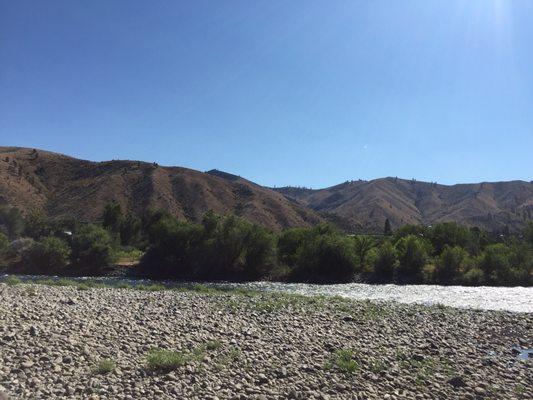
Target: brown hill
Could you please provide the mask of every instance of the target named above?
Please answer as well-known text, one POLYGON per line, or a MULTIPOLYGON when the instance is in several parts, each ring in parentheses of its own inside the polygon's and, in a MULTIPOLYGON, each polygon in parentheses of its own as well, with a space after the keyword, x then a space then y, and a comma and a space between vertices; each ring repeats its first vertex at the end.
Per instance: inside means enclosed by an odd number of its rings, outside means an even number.
POLYGON ((369 181, 352 181, 328 188, 317 190, 304 189, 289 187, 275 190, 306 205, 317 211, 328 214, 338 221, 342 221, 349 229, 356 231, 382 231, 386 218, 394 228, 406 224, 432 224, 438 222, 452 221, 471 226, 476 226, 494 231, 505 229, 516 230, 521 229, 526 221, 533 219, 533 182, 516 181, 491 183, 461 184, 449 186, 394 178, 386 178, 369 181))
POLYGON ((406 224, 430 224, 446 221, 453 221, 490 230, 520 229, 526 221, 533 219, 533 183, 521 181, 454 185, 450 186, 391 178, 368 181, 354 181, 319 190, 290 187, 275 189, 266 188, 235 175, 216 170, 205 173, 181 167, 164 167, 149 163, 136 161, 117 161, 95 162, 81 160, 55 153, 25 148, 0 147, 0 204, 14 205, 24 210, 39 209, 53 217, 72 216, 85 221, 97 221, 106 203, 116 200, 125 211, 141 214, 147 209, 164 209, 184 220, 199 221, 204 212, 211 209, 218 213, 233 213, 276 230, 288 227, 313 225, 327 218, 352 231, 381 232, 387 217, 394 228, 406 224))
POLYGON ((211 209, 220 214, 231 212, 276 230, 288 227, 313 225, 323 220, 316 212, 268 188, 262 187, 239 177, 217 171, 206 173, 180 167, 161 167, 156 164, 134 161, 118 161, 96 162, 81 160, 47 151, 10 147, 0 147, 0 203, 16 206, 24 210, 38 209, 53 217, 73 216, 83 221, 96 221, 107 203, 117 201, 125 211, 140 214, 147 209, 164 209, 184 220, 199 221, 204 213, 211 209))

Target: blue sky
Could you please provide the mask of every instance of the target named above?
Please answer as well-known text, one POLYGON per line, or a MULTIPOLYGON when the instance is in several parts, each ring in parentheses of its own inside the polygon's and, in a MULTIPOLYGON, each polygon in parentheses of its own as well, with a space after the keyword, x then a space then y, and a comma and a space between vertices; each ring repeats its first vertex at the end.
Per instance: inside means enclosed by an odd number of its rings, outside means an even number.
POLYGON ((349 180, 394 176, 446 183, 533 179, 533 2, 504 0, 334 1, 138 1, 76 0, 18 1, 0 0, 0 144, 43 148, 91 160, 138 159, 205 170, 216 168, 237 174, 265 185, 300 185, 319 188, 349 180))

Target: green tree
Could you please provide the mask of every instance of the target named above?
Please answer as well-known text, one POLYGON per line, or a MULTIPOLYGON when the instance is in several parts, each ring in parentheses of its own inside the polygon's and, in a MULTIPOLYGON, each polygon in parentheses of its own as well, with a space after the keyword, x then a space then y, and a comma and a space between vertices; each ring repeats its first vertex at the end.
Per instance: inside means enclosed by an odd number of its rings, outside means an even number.
POLYGON ((47 217, 44 214, 44 213, 38 210, 32 210, 24 219, 24 236, 30 237, 36 240, 40 238, 45 236, 49 236, 52 234, 53 228, 47 217))
POLYGON ((23 264, 27 265, 33 271, 41 273, 49 273, 65 267, 69 261, 70 249, 64 241, 56 237, 52 237, 44 237, 40 240, 34 243, 23 255, 23 264))
POLYGON ((501 243, 490 245, 484 250, 479 267, 484 271, 486 281, 493 284, 506 282, 509 276, 511 267, 510 258, 511 255, 510 250, 507 246, 501 243))
POLYGON ((384 232, 383 232, 385 236, 389 236, 392 235, 392 230, 390 220, 387 218, 385 221, 384 228, 384 232))
POLYGON ((404 277, 414 277, 419 276, 423 268, 428 261, 429 255, 431 252, 431 245, 421 237, 413 235, 407 235, 398 242, 396 246, 398 251, 400 264, 397 269, 399 276, 404 277))
POLYGON ((367 258, 370 251, 375 245, 374 241, 371 236, 365 235, 359 235, 354 238, 354 248, 355 254, 358 260, 359 268, 363 269, 366 264, 367 258))
POLYGON ((139 242, 140 238, 142 224, 140 219, 134 215, 128 214, 122 221, 120 224, 120 237, 122 245, 133 245, 139 242))
POLYGON ((24 229, 24 219, 19 209, 14 207, 4 206, 0 206, 0 228, 4 227, 3 228, 8 237, 11 241, 15 239, 20 236, 24 229))
POLYGON ((456 282, 460 277, 464 266, 464 262, 468 256, 468 253, 462 248, 458 246, 453 247, 445 246, 445 247, 438 259, 435 275, 437 282, 448 284, 456 282))
POLYGON ((106 205, 103 211, 101 219, 102 219, 102 226, 107 229, 115 233, 119 233, 124 218, 120 204, 116 202, 111 202, 106 205))
POLYGON ((0 253, 4 250, 9 246, 9 241, 6 235, 2 232, 0 232, 0 253))
POLYGON ((524 236, 526 243, 528 243, 532 248, 533 246, 533 222, 529 222, 526 226, 524 230, 524 236))
POLYGON ((312 237, 312 230, 308 228, 294 228, 283 231, 280 235, 278 241, 278 256, 280 263, 292 267, 296 266, 298 262, 303 245, 312 237))
POLYGON ((477 245, 471 232, 468 228, 459 225, 453 222, 447 222, 445 223, 440 223, 435 225, 430 229, 427 236, 428 236, 434 248, 435 254, 441 254, 444 250, 446 246, 451 247, 457 247, 468 248, 473 252, 477 252, 477 245))
POLYGON ((98 226, 91 224, 83 225, 73 236, 72 241, 72 252, 71 257, 74 264, 78 266, 98 268, 108 265, 114 261, 113 246, 113 241, 106 230, 98 226))
POLYGON ((353 278, 357 264, 351 241, 342 235, 337 233, 325 233, 315 235, 303 245, 298 259, 297 266, 293 272, 293 278, 298 280, 321 283, 327 283, 350 282, 353 278))
POLYGON ((374 272, 378 279, 386 281, 392 281, 395 269, 397 268, 399 264, 397 251, 390 241, 385 241, 379 247, 377 251, 376 256, 374 260, 374 272))

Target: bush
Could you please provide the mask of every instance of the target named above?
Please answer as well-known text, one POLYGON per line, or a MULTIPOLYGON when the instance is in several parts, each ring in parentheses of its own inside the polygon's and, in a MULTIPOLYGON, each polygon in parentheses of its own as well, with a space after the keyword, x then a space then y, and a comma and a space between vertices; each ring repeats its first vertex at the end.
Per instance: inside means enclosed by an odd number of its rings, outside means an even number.
POLYGON ((485 280, 489 283, 507 283, 509 277, 511 265, 510 262, 510 249, 505 245, 500 243, 488 246, 483 253, 481 258, 480 267, 483 271, 485 276, 485 280))
POLYGON ((375 276, 380 280, 388 281, 392 281, 395 269, 397 268, 399 264, 398 257, 396 249, 389 241, 385 241, 378 249, 373 263, 375 276))
POLYGON ((177 352, 161 349, 156 349, 149 352, 147 359, 147 365, 150 370, 158 371, 167 372, 174 370, 184 365, 189 361, 189 357, 185 354, 177 352))
POLYGON ((354 249, 355 255, 358 261, 358 265, 361 270, 364 269, 367 264, 367 260, 370 252, 375 246, 374 240, 370 236, 366 235, 358 235, 353 239, 354 245, 354 249))
POLYGON ((0 253, 6 249, 7 249, 9 245, 9 241, 7 237, 4 233, 0 232, 0 253))
POLYGON ((464 266, 464 262, 468 255, 466 251, 460 247, 451 247, 445 246, 444 250, 439 256, 435 272, 435 277, 438 283, 443 283, 447 284, 454 283, 459 277, 464 266))
POLYGON ((350 239, 338 233, 329 231, 321 232, 319 227, 316 233, 311 239, 305 241, 299 251, 299 255, 296 268, 293 270, 292 278, 301 281, 321 283, 329 283, 350 282, 353 278, 357 264, 353 249, 353 244, 350 239))
POLYGON ((275 236, 266 229, 237 217, 231 215, 214 220, 210 217, 207 222, 204 218, 203 229, 204 236, 201 253, 205 256, 199 274, 202 279, 258 279, 267 275, 274 265, 275 257, 275 236))
POLYGON ((19 209, 2 205, 0 208, 0 230, 4 230, 10 240, 14 240, 21 235, 24 229, 24 219, 19 209))
POLYGON ((462 277, 462 283, 473 286, 479 286, 485 283, 484 273, 480 268, 476 268, 474 267, 465 272, 463 276, 462 277))
POLYGON ((420 278, 420 273, 427 262, 431 251, 431 246, 427 241, 420 237, 413 235, 408 235, 401 239, 396 245, 399 256, 399 265, 396 270, 399 275, 410 278, 420 278))
POLYGON ((74 265, 82 267, 93 267, 95 268, 109 265, 114 259, 113 246, 113 242, 108 232, 104 229, 95 225, 90 224, 82 226, 73 236, 72 241, 72 249, 71 258, 74 265))
POLYGON ((108 374, 116 369, 116 363, 114 360, 110 359, 101 359, 92 369, 92 373, 96 375, 108 374))
POLYGON ((280 263, 292 267, 297 265, 303 243, 304 243, 310 239, 312 235, 312 230, 308 228, 294 228, 283 231, 280 235, 278 241, 278 258, 280 263))
POLYGON ((268 275, 275 263, 275 236, 266 229, 234 216, 220 217, 208 212, 204 218, 202 225, 181 222, 170 216, 163 216, 157 221, 152 223, 149 230, 150 246, 142 261, 143 266, 150 272, 162 277, 203 279, 204 280, 222 279, 241 280, 259 279, 268 275))
POLYGON ((40 273, 48 273, 65 267, 69 261, 70 249, 66 243, 60 239, 55 237, 45 237, 35 243, 22 254, 22 262, 32 271, 40 273))
POLYGON ((30 237, 37 240, 43 237, 51 235, 53 230, 52 225, 45 215, 42 212, 34 210, 28 214, 24 220, 24 236, 30 237))
POLYGON ((469 248, 471 252, 476 252, 478 248, 478 243, 476 243, 476 238, 468 228, 452 222, 435 224, 428 232, 429 239, 433 246, 436 254, 440 254, 448 247, 456 247, 469 248))

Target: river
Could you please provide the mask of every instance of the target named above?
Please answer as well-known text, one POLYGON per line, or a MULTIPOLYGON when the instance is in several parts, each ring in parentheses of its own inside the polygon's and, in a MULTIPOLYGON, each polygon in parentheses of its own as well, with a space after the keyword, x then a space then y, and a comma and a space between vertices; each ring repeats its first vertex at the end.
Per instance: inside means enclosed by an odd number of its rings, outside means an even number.
MULTIPOLYGON (((385 301, 392 301, 409 304, 442 305, 451 307, 487 310, 498 310, 533 313, 533 287, 477 287, 426 285, 400 285, 388 284, 382 285, 355 283, 327 285, 296 283, 264 282, 232 283, 201 283, 205 285, 221 288, 238 288, 256 290, 267 292, 276 292, 298 294, 310 296, 320 295, 325 296, 337 296, 359 300, 368 300, 376 302, 385 301)), ((71 278, 82 281, 88 279, 110 283, 126 282, 132 284, 137 284, 163 283, 169 286, 182 286, 194 284, 194 282, 156 281, 141 279, 107 278, 71 278)), ((23 280, 31 280, 37 278, 51 278, 49 277, 24 276, 16 275, 23 280)))

